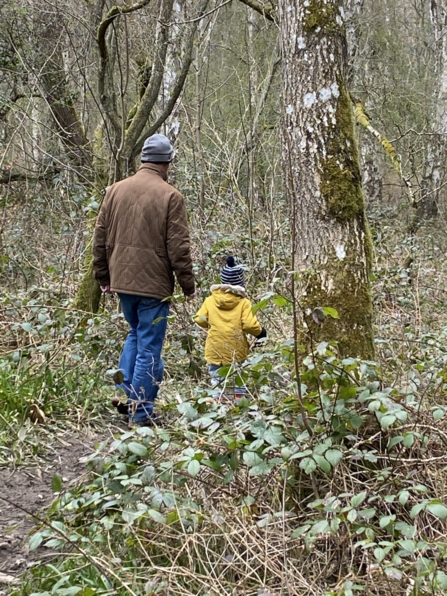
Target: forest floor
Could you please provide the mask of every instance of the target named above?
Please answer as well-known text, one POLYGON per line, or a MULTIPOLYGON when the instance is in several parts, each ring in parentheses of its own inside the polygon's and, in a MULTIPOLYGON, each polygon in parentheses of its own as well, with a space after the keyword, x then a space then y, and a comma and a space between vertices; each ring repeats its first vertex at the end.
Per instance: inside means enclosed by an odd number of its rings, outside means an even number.
MULTIPOLYGON (((96 444, 123 430, 115 420, 106 420, 109 424, 108 428, 90 428, 50 431, 46 430, 42 431, 42 444, 46 445, 45 450, 34 461, 18 467, 0 466, 0 475, 3 484, 0 496, 0 596, 7 594, 8 588, 20 582, 19 577, 26 569, 43 562, 45 558, 30 551, 28 546, 29 532, 41 521, 41 516, 56 496, 52 486, 52 479, 57 475, 61 476, 64 490, 82 481, 86 473, 84 461, 94 450, 96 444)), ((48 556, 53 556, 53 552, 48 552, 48 556)))

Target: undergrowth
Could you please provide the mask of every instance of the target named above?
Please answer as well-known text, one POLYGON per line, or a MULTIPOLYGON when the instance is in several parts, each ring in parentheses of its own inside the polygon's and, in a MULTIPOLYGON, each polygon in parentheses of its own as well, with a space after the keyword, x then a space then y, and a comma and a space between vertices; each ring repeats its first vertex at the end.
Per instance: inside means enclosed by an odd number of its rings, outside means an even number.
MULTIPOLYGON (((32 567, 14 596, 133 594, 278 596, 282 594, 333 596, 402 594, 406 596, 439 595, 447 592, 445 451, 447 442, 446 412, 447 364, 444 278, 442 236, 431 232, 409 237, 394 224, 372 226, 375 244, 373 287, 376 317, 376 363, 338 357, 337 348, 321 342, 310 355, 301 350, 300 379, 295 378, 290 297, 287 293, 287 255, 271 260, 272 249, 262 236, 247 280, 259 315, 271 339, 234 373, 234 383, 247 383, 250 393, 238 403, 224 395, 219 402, 211 397, 203 357, 203 333, 190 322, 196 305, 174 300, 164 355, 167 370, 158 404, 167 422, 163 428, 132 430, 101 444, 87 463, 89 474, 78 486, 67 488, 60 476, 52 478, 56 499, 31 536, 30 547, 45 561, 32 567)), ((108 401, 114 391, 110 370, 115 369, 127 328, 114 297, 106 299, 95 317, 70 309, 70 297, 37 287, 4 294, 1 299, 0 426, 0 464, 16 465, 38 460, 54 427, 72 421, 76 426, 109 424, 108 401), (44 424, 35 414, 44 414, 44 424)), ((196 270, 204 297, 220 268, 220 259, 229 252, 243 255, 248 263, 254 239, 241 235, 238 239, 209 227, 194 239, 196 270)))

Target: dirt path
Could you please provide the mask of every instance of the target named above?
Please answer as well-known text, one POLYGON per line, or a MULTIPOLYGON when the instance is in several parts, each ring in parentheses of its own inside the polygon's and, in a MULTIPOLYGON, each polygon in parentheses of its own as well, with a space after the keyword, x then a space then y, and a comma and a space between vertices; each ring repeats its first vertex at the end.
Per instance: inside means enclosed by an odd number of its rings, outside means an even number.
POLYGON ((65 489, 79 480, 86 471, 82 458, 93 452, 95 444, 107 438, 88 431, 83 433, 75 432, 66 432, 62 434, 55 434, 39 467, 21 467, 15 470, 5 467, 0 467, 1 486, 0 491, 0 596, 6 595, 9 587, 17 583, 19 575, 26 569, 37 556, 29 552, 27 541, 29 532, 35 524, 31 516, 1 499, 2 495, 11 502, 16 503, 31 513, 37 513, 48 507, 54 497, 51 487, 51 478, 57 473, 62 476, 65 489))

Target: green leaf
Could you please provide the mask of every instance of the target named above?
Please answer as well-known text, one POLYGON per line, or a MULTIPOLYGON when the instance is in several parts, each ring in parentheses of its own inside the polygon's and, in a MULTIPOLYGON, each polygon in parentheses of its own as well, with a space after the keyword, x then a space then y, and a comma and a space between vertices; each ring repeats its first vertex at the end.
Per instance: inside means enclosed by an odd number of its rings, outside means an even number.
POLYGON ((302 468, 306 474, 310 474, 316 470, 317 465, 314 459, 307 457, 300 462, 300 468, 302 468))
POLYGON ((147 512, 154 521, 165 524, 167 520, 165 516, 163 515, 158 511, 153 509, 149 509, 147 512))
POLYGON ((200 462, 196 459, 194 459, 189 462, 188 467, 188 472, 191 476, 196 477, 200 470, 200 462))
POLYGON ((437 421, 441 419, 445 414, 445 413, 444 409, 438 409, 433 412, 433 417, 435 421, 437 421))
POLYGON ((135 442, 130 442, 128 445, 128 449, 133 453, 137 455, 142 457, 146 456, 148 452, 146 447, 141 443, 135 442))
POLYGON ((330 463, 333 467, 337 466, 340 461, 341 460, 343 455, 342 452, 336 449, 328 449, 325 453, 325 457, 330 463))
POLYGON ((447 517, 447 507, 444 505, 440 503, 429 503, 426 508, 426 509, 436 517, 440 519, 446 519, 447 517))
POLYGON ((413 553, 416 549, 416 544, 413 540, 405 539, 403 540, 399 540, 398 543, 403 549, 411 553, 413 553))
POLYGON ((379 522, 380 528, 384 528, 388 526, 391 522, 395 521, 396 517, 396 515, 388 515, 380 518, 379 522))
POLYGON ((243 460, 246 465, 250 467, 256 466, 262 463, 263 459, 257 453, 250 451, 245 451, 243 454, 243 460))
POLYGON ((393 448, 396 445, 403 441, 404 437, 400 435, 395 437, 394 437, 389 441, 388 448, 389 450, 393 448))
POLYGON ((280 295, 276 295, 278 296, 274 296, 273 299, 272 299, 275 304, 280 307, 284 307, 288 302, 286 298, 280 295))
POLYGON ((447 574, 442 571, 437 571, 436 576, 436 581, 441 589, 447 590, 447 574))
POLYGON ((357 518, 357 511, 354 509, 350 509, 347 515, 347 518, 349 522, 354 523, 357 518))
POLYGON ((32 551, 37 549, 41 544, 43 540, 43 538, 42 534, 38 532, 32 535, 29 541, 29 549, 32 551))
POLYGON ((331 466, 329 462, 323 456, 314 454, 313 457, 317 463, 318 467, 326 473, 330 473, 331 469, 331 466))
POLYGON ((404 490, 399 493, 399 495, 398 500, 401 505, 405 506, 408 501, 410 495, 409 491, 405 490, 404 490))
POLYGON ((324 314, 335 319, 339 319, 339 315, 336 309, 329 307, 323 307, 322 309, 324 314))
POLYGON ((59 493, 62 489, 63 482, 62 477, 61 475, 57 473, 53 475, 51 482, 51 487, 54 493, 55 492, 59 493))
POLYGON ((414 443, 415 437, 413 433, 409 433, 404 437, 403 441, 403 445, 407 448, 411 448, 414 443))
POLYGON ((297 538, 304 534, 308 531, 311 526, 310 524, 305 524, 307 525, 301 526, 293 531, 292 536, 292 538, 297 538))
POLYGON ((421 511, 425 509, 426 503, 426 502, 422 503, 419 503, 413 506, 410 512, 410 515, 411 519, 414 519, 421 511))
POLYGON ((27 332, 31 332, 32 328, 32 327, 31 323, 27 322, 25 322, 21 324, 22 329, 27 332))
POLYGON ((269 473, 274 466, 275 465, 270 463, 264 462, 261 463, 261 464, 254 466, 250 469, 249 474, 251 476, 264 475, 269 473))
POLYGON ((126 509, 126 510, 122 511, 122 518, 124 522, 131 524, 137 519, 142 516, 144 512, 136 510, 126 509))
POLYGON ((350 502, 351 506, 356 508, 357 507, 364 501, 367 495, 367 491, 362 491, 362 492, 355 495, 351 498, 350 502))
POLYGON ((284 442, 285 441, 284 437, 281 432, 280 428, 275 426, 266 430, 266 431, 263 438, 266 441, 271 445, 273 446, 277 446, 284 442))
POLYGON ((82 589, 81 587, 77 586, 71 586, 73 587, 65 588, 61 588, 57 589, 57 593, 56 591, 57 596, 74 596, 79 593, 82 589))
POLYGON ((385 549, 381 548, 377 548, 375 549, 374 550, 374 555, 379 564, 380 563, 384 560, 384 559, 387 553, 387 552, 385 549))
POLYGON ((380 424, 383 429, 385 430, 389 428, 396 420, 396 416, 387 414, 389 415, 382 416, 380 420, 380 424))

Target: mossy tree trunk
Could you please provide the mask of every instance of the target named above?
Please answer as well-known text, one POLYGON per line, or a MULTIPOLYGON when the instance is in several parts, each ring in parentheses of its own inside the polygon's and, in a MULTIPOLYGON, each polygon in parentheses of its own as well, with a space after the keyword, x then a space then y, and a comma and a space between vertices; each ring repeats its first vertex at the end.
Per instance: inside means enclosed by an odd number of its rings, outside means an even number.
POLYGON ((341 0, 279 0, 278 7, 282 53, 284 114, 282 128, 286 188, 292 205, 292 224, 294 228, 294 244, 295 270, 298 281, 300 305, 308 315, 317 307, 331 307, 337 310, 340 319, 328 318, 318 327, 310 316, 305 316, 315 341, 336 341, 342 354, 370 358, 374 356, 371 295, 370 290, 371 242, 366 219, 351 101, 346 86, 348 64, 346 34, 341 0))

